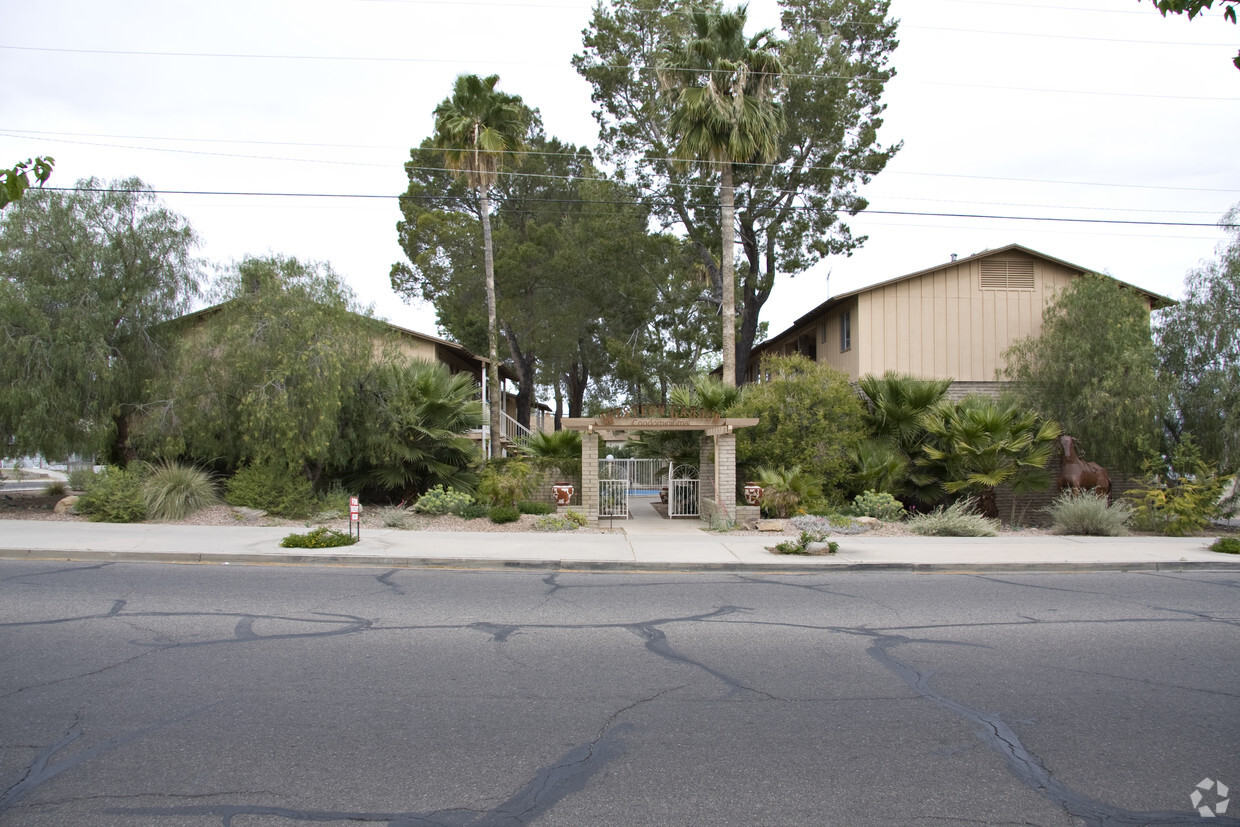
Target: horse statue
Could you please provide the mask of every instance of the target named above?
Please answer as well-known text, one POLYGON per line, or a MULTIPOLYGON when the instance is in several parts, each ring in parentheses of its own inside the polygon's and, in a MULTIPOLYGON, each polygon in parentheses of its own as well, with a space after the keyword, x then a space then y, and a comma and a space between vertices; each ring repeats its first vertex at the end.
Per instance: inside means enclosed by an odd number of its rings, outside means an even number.
POLYGON ((1057 486, 1061 493, 1066 489, 1070 490, 1074 497, 1084 490, 1092 490, 1100 495, 1110 497, 1111 485, 1108 472, 1098 464, 1086 461, 1078 455, 1075 438, 1065 434, 1059 437, 1063 458, 1061 469, 1057 481, 1057 486))

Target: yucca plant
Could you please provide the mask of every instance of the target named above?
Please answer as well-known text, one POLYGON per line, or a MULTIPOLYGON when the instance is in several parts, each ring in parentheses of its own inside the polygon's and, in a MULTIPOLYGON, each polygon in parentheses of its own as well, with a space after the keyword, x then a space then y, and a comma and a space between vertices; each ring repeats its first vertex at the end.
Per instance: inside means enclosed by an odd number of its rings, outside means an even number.
POLYGON ((203 508, 219 504, 220 500, 213 478, 209 473, 193 466, 181 464, 173 461, 166 461, 153 467, 144 481, 142 493, 148 519, 159 521, 179 521, 203 508))

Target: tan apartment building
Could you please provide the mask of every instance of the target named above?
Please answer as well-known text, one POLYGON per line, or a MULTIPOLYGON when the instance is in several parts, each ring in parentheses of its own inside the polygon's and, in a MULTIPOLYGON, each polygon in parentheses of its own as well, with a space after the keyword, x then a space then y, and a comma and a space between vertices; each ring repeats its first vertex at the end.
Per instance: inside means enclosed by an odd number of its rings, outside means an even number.
MULTIPOLYGON (((838 369, 854 381, 867 374, 881 375, 889 370, 925 378, 954 379, 951 396, 958 398, 972 392, 995 393, 1004 384, 997 378, 1004 365, 1003 352, 1017 340, 1040 334, 1044 309, 1076 278, 1093 271, 1016 244, 951 261, 828 299, 780 333, 754 348, 745 381, 761 381, 761 360, 765 355, 799 353, 838 369)), ((1170 299, 1133 286, 1153 309, 1171 304, 1170 299)))

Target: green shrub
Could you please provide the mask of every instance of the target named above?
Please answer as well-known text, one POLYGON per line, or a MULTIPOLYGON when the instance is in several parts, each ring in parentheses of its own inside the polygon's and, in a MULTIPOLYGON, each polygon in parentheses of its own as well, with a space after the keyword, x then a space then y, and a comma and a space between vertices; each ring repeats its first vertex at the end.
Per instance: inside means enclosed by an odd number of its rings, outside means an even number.
POLYGON ((304 548, 315 549, 345 546, 356 544, 360 539, 334 529, 320 526, 302 534, 293 533, 285 537, 281 542, 281 546, 287 548, 304 548))
POLYGON ((1075 497, 1069 492, 1064 492, 1049 506, 1041 510, 1052 517, 1053 524, 1052 531, 1057 534, 1093 536, 1124 536, 1128 534, 1127 524, 1132 515, 1132 506, 1124 500, 1109 504, 1107 496, 1085 491, 1075 497))
POLYGON ((1232 554, 1240 554, 1240 538, 1232 537, 1226 538, 1218 538, 1209 548, 1213 551, 1232 554))
POLYGON ((891 522, 898 521, 904 517, 904 507, 895 497, 888 493, 880 493, 873 490, 868 490, 854 498, 853 512, 858 516, 872 517, 882 521, 891 522))
POLYGON ((547 514, 539 517, 534 523, 534 530, 553 532, 557 531, 574 530, 587 524, 588 520, 583 513, 571 510, 562 515, 556 514, 547 514))
POLYGON ((825 541, 829 535, 850 535, 864 533, 868 528, 851 517, 836 515, 801 515, 794 517, 790 521, 794 527, 813 536, 815 542, 825 541))
POLYGON ((44 496, 60 496, 65 495, 68 491, 67 484, 63 481, 55 480, 48 483, 44 488, 42 492, 44 496))
POLYGON ((97 475, 93 468, 79 468, 68 472, 68 483, 71 490, 84 492, 97 475))
POLYGON ((320 495, 318 499, 319 519, 332 519, 349 515, 352 493, 345 490, 340 481, 334 481, 328 490, 320 495))
POLYGON ((153 468, 143 485, 143 495, 148 518, 157 521, 174 521, 183 519, 202 508, 218 504, 219 500, 212 477, 206 472, 194 467, 173 462, 166 462, 153 468))
POLYGON ((230 505, 260 509, 274 515, 292 519, 303 519, 316 511, 317 501, 310 482, 301 474, 283 465, 263 463, 246 466, 239 470, 226 484, 225 499, 230 505))
POLYGON ((975 512, 976 498, 965 498, 945 508, 940 506, 932 512, 914 516, 906 524, 913 533, 925 536, 981 537, 998 537, 1000 525, 997 520, 987 518, 975 512))
POLYGON ((461 508, 456 512, 456 516, 469 520, 485 518, 489 517, 491 507, 480 503, 474 503, 461 508))
POLYGON ((515 507, 517 502, 528 499, 537 480, 534 474, 534 469, 529 462, 521 458, 491 460, 481 474, 478 487, 479 499, 489 502, 493 505, 515 507))
POLYGON ((1134 503, 1133 524, 1141 530, 1154 531, 1170 536, 1181 536, 1203 530, 1221 513, 1220 500, 1230 477, 1217 475, 1214 467, 1204 461, 1191 437, 1187 437, 1174 448, 1165 466, 1161 467, 1154 460, 1143 463, 1143 485, 1126 493, 1124 497, 1134 503))
POLYGON ((419 497, 413 506, 414 510, 420 513, 435 515, 452 514, 457 514, 463 509, 473 504, 475 500, 470 494, 450 488, 445 489, 443 485, 437 485, 419 497))
POLYGON ((498 505, 490 508, 488 516, 493 523, 500 524, 515 522, 520 519, 521 513, 516 507, 503 505, 498 505))
POLYGON ((126 523, 142 521, 146 515, 146 505, 143 495, 143 476, 138 468, 124 469, 109 467, 95 477, 81 496, 76 506, 77 511, 88 515, 90 520, 100 522, 126 523))
POLYGON ((543 502, 530 501, 526 500, 518 503, 518 509, 522 514, 541 515, 548 515, 554 513, 556 509, 554 505, 543 502))
POLYGON ((774 553, 794 555, 811 555, 833 554, 838 551, 839 543, 832 541, 826 542, 826 548, 821 550, 811 550, 810 545, 815 544, 822 544, 825 540, 808 531, 802 531, 797 541, 784 541, 771 548, 774 553))

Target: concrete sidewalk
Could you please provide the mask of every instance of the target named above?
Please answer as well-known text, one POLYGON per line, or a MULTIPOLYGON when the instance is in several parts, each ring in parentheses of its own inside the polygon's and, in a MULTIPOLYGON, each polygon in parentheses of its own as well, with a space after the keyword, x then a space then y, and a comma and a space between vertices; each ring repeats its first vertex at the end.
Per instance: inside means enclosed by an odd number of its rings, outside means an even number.
POLYGON ((1129 537, 1125 538, 1050 537, 948 538, 841 536, 839 554, 823 557, 775 555, 766 548, 785 538, 769 534, 725 534, 703 531, 696 521, 639 520, 616 521, 614 530, 602 534, 550 533, 493 533, 409 531, 363 527, 361 543, 350 547, 316 550, 280 548, 279 541, 295 529, 284 527, 209 527, 151 524, 111 524, 12 520, 0 520, 0 558, 32 560, 177 562, 181 563, 355 565, 389 567, 627 571, 720 571, 787 572, 897 570, 923 572, 1086 571, 1207 569, 1240 571, 1240 557, 1208 551, 1212 538, 1129 537))

